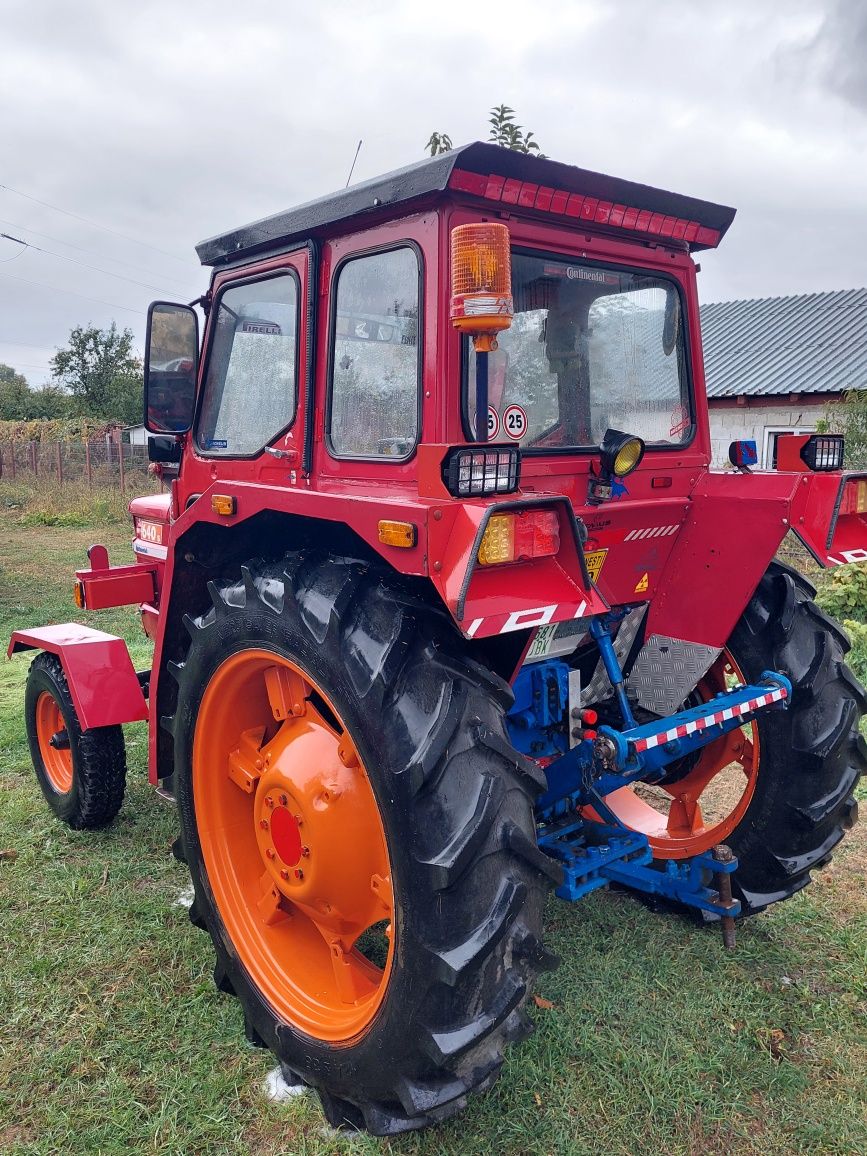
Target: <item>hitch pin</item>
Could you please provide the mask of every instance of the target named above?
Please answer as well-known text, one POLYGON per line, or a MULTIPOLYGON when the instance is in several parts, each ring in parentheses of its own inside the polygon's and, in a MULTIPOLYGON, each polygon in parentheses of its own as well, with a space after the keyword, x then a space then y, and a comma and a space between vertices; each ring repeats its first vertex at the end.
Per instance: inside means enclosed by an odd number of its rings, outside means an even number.
MULTIPOLYGON (((727 872, 720 871, 715 873, 714 881, 721 906, 730 906, 732 902, 731 875, 727 872)), ((724 914, 721 918, 721 925, 724 948, 732 951, 736 945, 735 921, 733 916, 724 914)), ((715 861, 721 863, 730 863, 734 857, 730 848, 724 844, 720 844, 713 848, 712 856, 715 861)))

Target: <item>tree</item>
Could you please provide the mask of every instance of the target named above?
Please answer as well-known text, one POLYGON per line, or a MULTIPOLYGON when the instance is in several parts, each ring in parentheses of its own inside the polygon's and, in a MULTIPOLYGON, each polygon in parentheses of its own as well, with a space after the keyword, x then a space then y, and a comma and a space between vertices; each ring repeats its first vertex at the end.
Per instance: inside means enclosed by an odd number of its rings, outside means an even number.
POLYGON ((28 411, 28 404, 31 392, 27 381, 24 375, 17 373, 13 367, 0 363, 0 420, 27 420, 29 416, 28 411))
POLYGON ((70 391, 76 413, 86 416, 120 419, 128 424, 141 419, 143 386, 142 363, 133 350, 133 333, 129 328, 119 331, 114 321, 108 329, 102 330, 93 325, 73 327, 67 347, 59 350, 51 360, 54 383, 70 391))
MULTIPOLYGON (((540 152, 538 143, 533 139, 534 133, 523 129, 515 120, 516 115, 514 110, 504 103, 491 109, 489 115, 490 134, 488 138, 490 142, 516 151, 544 158, 544 154, 540 152)), ((434 131, 425 146, 432 157, 449 150, 453 147, 451 137, 447 134, 434 131)))
POLYGON ((824 419, 819 424, 819 432, 838 432, 844 434, 845 444, 845 466, 850 469, 864 469, 867 465, 867 389, 852 389, 845 393, 842 401, 829 406, 824 419))

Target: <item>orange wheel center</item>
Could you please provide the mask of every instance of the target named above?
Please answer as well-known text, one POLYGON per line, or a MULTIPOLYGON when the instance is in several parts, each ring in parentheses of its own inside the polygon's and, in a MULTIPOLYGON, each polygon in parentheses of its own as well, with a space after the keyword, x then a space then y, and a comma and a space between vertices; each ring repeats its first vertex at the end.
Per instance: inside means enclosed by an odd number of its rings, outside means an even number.
POLYGON ((66 794, 71 790, 73 781, 73 763, 66 726, 59 705, 54 697, 48 692, 42 692, 37 699, 35 711, 35 724, 40 753, 47 778, 54 790, 61 794, 66 794))
POLYGON ((193 748, 193 796, 202 854, 218 911, 244 967, 280 1017, 316 1038, 337 1041, 355 1036, 370 1024, 384 996, 392 963, 394 908, 389 860, 379 809, 364 766, 334 707, 306 673, 284 658, 264 650, 248 650, 226 658, 208 683, 199 709, 193 748))

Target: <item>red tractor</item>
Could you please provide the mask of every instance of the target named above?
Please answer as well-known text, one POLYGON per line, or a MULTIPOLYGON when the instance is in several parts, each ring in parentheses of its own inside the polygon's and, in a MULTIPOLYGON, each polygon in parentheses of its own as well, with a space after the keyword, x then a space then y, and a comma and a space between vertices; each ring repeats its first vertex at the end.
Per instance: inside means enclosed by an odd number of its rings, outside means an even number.
POLYGON ((170 493, 133 500, 135 563, 111 567, 104 547, 94 545, 74 587, 80 609, 137 604, 155 652, 151 671, 136 674, 123 641, 77 623, 15 632, 9 652, 39 648, 26 686, 26 723, 38 779, 54 812, 74 828, 106 825, 120 808, 126 771, 121 724, 148 717, 150 782, 177 799, 181 831, 176 853, 188 864, 195 893, 190 918, 213 937, 218 987, 240 999, 248 1038, 273 1050, 287 1079, 316 1087, 329 1120, 387 1135, 449 1118, 496 1078, 507 1045, 529 1031, 524 1008, 538 973, 555 962, 540 940, 546 889, 572 901, 611 882, 721 923, 731 942, 733 920, 795 894, 823 864, 857 816, 853 791, 866 759, 858 728, 866 696, 845 665, 846 635, 814 605, 809 584, 773 557, 790 530, 822 565, 867 559, 867 475, 842 473, 842 439, 819 435, 781 439, 779 471, 757 471, 754 443, 733 443, 730 468, 712 471, 693 252, 717 246, 735 214, 726 207, 476 143, 203 242, 197 252, 212 272, 200 349, 196 307, 156 302, 149 312, 145 408, 152 456, 171 476, 170 493))

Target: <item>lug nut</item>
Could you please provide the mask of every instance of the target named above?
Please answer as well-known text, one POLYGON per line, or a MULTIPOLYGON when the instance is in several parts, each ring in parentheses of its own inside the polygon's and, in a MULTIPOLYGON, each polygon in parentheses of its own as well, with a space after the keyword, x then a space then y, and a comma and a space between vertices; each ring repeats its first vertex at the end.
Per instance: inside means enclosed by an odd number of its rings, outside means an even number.
POLYGON ((266 807, 270 808, 274 808, 274 802, 272 796, 266 796, 265 803, 266 807))
POLYGON ((303 846, 301 851, 302 857, 309 857, 310 853, 309 847, 303 846))
POLYGON ((264 819, 260 819, 260 829, 267 830, 269 826, 268 820, 264 819))
POLYGON ((266 848, 266 856, 269 860, 273 860, 276 856, 275 851, 271 848, 266 848))
POLYGON ((289 873, 287 869, 282 869, 280 872, 280 877, 285 881, 289 879, 289 873))
POLYGON ((287 805, 288 799, 286 793, 281 793, 279 797, 279 801, 281 805, 285 807, 287 805))
POLYGON ((295 869, 294 874, 296 879, 302 880, 304 876, 303 870, 299 869, 295 869))

